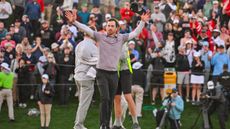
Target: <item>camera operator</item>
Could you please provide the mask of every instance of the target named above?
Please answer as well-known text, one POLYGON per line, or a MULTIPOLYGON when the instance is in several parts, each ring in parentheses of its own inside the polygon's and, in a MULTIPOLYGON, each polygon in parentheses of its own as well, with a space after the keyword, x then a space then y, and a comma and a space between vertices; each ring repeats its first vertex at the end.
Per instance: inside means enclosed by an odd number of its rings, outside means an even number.
POLYGON ((179 129, 180 127, 180 122, 181 114, 184 110, 184 103, 182 97, 178 95, 178 91, 175 87, 174 89, 173 87, 172 92, 163 102, 163 106, 166 106, 167 107, 169 112, 168 113, 168 117, 170 124, 170 129, 179 129))
POLYGON ((225 123, 227 120, 228 114, 226 109, 227 109, 226 103, 226 99, 224 95, 222 89, 222 87, 218 82, 216 86, 214 86, 214 82, 213 81, 209 81, 207 84, 207 87, 208 89, 206 93, 203 93, 201 97, 207 99, 212 100, 212 104, 211 105, 209 109, 208 107, 208 119, 211 129, 212 127, 211 119, 210 119, 212 114, 217 110, 218 116, 220 127, 220 129, 226 129, 225 124, 225 123))
POLYGON ((230 108, 230 72, 228 72, 228 65, 226 64, 224 65, 223 66, 223 72, 224 73, 220 74, 219 81, 220 83, 223 87, 223 91, 226 98, 226 101, 228 105, 228 108, 230 108))

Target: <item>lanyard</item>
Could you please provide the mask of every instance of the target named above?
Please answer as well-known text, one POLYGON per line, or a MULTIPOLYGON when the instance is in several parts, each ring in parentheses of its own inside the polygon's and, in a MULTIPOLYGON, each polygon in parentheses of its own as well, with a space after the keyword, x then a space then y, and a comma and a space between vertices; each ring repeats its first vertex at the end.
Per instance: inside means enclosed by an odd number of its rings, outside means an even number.
MULTIPOLYGON (((133 74, 133 71, 131 63, 130 54, 129 49, 127 52, 128 55, 127 58, 126 57, 128 67, 131 74, 133 74)), ((121 60, 119 60, 118 67, 118 77, 120 77, 121 65, 121 60)))

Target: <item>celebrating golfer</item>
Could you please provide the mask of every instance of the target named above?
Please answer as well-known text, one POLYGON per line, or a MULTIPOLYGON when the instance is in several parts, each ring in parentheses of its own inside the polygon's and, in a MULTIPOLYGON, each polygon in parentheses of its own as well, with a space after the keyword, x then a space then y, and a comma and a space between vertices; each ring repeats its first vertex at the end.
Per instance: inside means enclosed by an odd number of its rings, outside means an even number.
POLYGON ((117 20, 116 19, 112 19, 108 20, 106 28, 106 33, 104 34, 97 32, 94 31, 87 26, 76 21, 76 14, 72 14, 71 12, 66 12, 66 18, 76 26, 83 31, 96 40, 99 44, 99 57, 98 62, 96 68, 97 68, 97 72, 96 76, 100 94, 101 99, 100 106, 100 129, 110 129, 109 124, 114 96, 116 92, 118 84, 118 79, 117 68, 121 53, 123 43, 124 43, 129 40, 132 39, 140 34, 147 21, 149 20, 150 14, 149 12, 141 15, 141 21, 140 23, 134 31, 128 34, 119 34, 119 24, 117 20))

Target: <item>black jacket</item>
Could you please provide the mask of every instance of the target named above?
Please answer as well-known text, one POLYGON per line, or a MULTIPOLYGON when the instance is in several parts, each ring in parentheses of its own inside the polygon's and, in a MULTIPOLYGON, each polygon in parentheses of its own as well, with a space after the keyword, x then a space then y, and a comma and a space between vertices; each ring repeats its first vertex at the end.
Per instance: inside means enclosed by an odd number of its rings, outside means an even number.
POLYGON ((27 84, 28 82, 28 78, 30 78, 30 73, 29 75, 30 70, 29 72, 29 66, 22 66, 24 67, 20 67, 15 70, 15 71, 18 75, 18 79, 17 84, 27 84))
POLYGON ((210 91, 211 92, 210 99, 214 100, 216 102, 225 103, 226 101, 226 99, 224 95, 222 90, 222 86, 220 85, 218 85, 214 87, 216 88, 210 91))
POLYGON ((205 66, 204 62, 202 61, 201 60, 202 66, 196 66, 197 64, 198 63, 194 60, 193 59, 192 66, 192 70, 191 70, 193 75, 199 75, 197 76, 202 75, 203 75, 204 66, 205 66))
POLYGON ((50 83, 48 83, 45 88, 44 91, 50 91, 50 94, 46 94, 46 93, 42 91, 42 87, 43 85, 42 84, 37 87, 36 93, 36 97, 37 101, 39 101, 43 104, 52 104, 54 93, 54 88, 53 87, 48 84, 50 83))
POLYGON ((176 70, 180 72, 187 71, 191 70, 190 69, 189 61, 188 60, 187 55, 183 55, 179 54, 176 56, 176 70))
POLYGON ((139 85, 144 88, 146 81, 146 76, 143 70, 141 69, 134 70, 136 69, 133 70, 132 79, 132 85, 139 85))
POLYGON ((63 77, 67 79, 70 77, 68 76, 74 72, 74 64, 75 64, 74 60, 74 56, 71 54, 69 55, 69 59, 66 63, 64 59, 65 57, 65 55, 63 54, 61 54, 59 55, 58 64, 60 64, 59 69, 59 77, 63 78, 63 77))
POLYGON ((43 72, 46 74, 48 74, 49 78, 52 79, 56 79, 57 76, 59 72, 59 66, 58 68, 57 64, 51 63, 49 63, 43 66, 43 67, 45 71, 43 72))
POLYGON ((227 90, 230 91, 230 72, 224 71, 219 77, 219 81, 222 86, 227 90))
POLYGON ((164 68, 166 67, 164 67, 166 63, 166 60, 162 57, 155 57, 157 58, 153 58, 151 62, 151 63, 153 66, 153 70, 152 74, 155 75, 163 75, 164 73, 164 68))

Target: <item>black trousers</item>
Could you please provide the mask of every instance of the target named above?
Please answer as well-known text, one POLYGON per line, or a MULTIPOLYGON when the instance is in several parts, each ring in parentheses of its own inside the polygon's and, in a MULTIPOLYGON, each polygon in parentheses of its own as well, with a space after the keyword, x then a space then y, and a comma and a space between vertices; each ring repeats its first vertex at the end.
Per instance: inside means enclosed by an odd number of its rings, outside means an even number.
POLYGON ((59 98, 60 96, 59 101, 60 99, 59 103, 62 105, 64 105, 68 103, 69 98, 70 94, 69 87, 70 81, 69 83, 68 78, 64 77, 60 77, 59 81, 60 85, 58 85, 59 93, 59 98))
POLYGON ((35 36, 36 35, 40 32, 37 31, 40 29, 40 23, 38 19, 36 20, 30 20, 32 27, 32 32, 35 36))
POLYGON ((115 94, 117 89, 118 83, 118 76, 117 72, 113 71, 107 71, 98 69, 97 72, 97 77, 96 77, 101 99, 100 102, 100 126, 107 127, 108 129, 109 125, 110 119, 112 111, 113 103, 115 94))
POLYGON ((212 129, 211 116, 216 110, 217 112, 218 119, 219 121, 220 129, 226 129, 225 125, 225 121, 226 122, 228 117, 227 108, 227 103, 215 102, 214 102, 208 111, 209 122, 212 129))
POLYGON ((31 92, 27 89, 30 89, 30 86, 29 85, 20 83, 20 84, 17 85, 18 89, 19 97, 19 103, 26 103, 28 100, 30 93, 31 92))
POLYGON ((15 10, 13 12, 14 17, 14 21, 17 19, 21 19, 23 15, 24 11, 24 8, 19 6, 15 6, 15 10))

